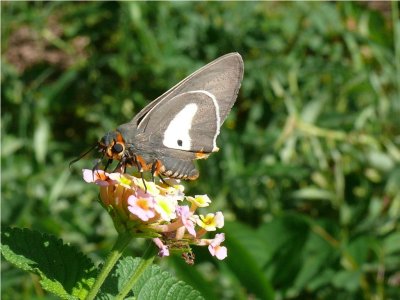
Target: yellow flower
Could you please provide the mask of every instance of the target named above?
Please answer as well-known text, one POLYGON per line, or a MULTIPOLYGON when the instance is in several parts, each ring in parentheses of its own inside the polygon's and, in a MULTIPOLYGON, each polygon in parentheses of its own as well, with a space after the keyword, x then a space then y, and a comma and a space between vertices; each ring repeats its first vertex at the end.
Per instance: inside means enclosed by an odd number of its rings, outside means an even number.
POLYGON ((195 197, 189 197, 185 198, 197 207, 205 207, 209 206, 209 202, 210 204, 211 202, 210 198, 206 195, 195 195, 195 197))
POLYGON ((224 225, 224 218, 222 213, 220 212, 215 213, 217 214, 210 213, 205 216, 201 215, 200 215, 196 217, 196 221, 197 225, 203 228, 208 231, 214 231, 218 228, 222 228, 224 225))

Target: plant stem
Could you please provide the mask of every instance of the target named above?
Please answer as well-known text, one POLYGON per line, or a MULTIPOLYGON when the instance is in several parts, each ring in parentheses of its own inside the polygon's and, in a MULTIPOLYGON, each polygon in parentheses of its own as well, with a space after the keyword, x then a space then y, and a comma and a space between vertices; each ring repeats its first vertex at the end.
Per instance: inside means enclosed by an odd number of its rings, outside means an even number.
POLYGON ((124 232, 119 234, 117 239, 99 274, 96 279, 94 284, 86 298, 86 300, 93 300, 99 292, 100 288, 109 274, 116 263, 121 256, 126 247, 132 239, 132 235, 128 232, 124 232))
POLYGON ((154 243, 150 243, 145 252, 140 263, 133 274, 132 275, 127 282, 115 299, 117 300, 121 300, 125 299, 125 296, 130 292, 134 285, 143 273, 147 268, 153 261, 155 257, 156 253, 156 247, 152 244, 154 243))

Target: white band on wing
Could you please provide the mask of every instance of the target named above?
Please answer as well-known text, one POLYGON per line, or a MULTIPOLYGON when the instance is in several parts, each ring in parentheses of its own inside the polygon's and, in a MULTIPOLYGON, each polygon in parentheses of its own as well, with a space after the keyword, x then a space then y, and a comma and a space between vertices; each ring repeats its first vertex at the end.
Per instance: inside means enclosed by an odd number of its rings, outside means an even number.
POLYGON ((213 148, 212 152, 216 152, 220 149, 216 146, 216 139, 220 132, 220 128, 221 124, 219 106, 217 100, 214 94, 211 93, 205 90, 194 90, 196 91, 191 91, 187 93, 203 93, 205 94, 212 99, 213 102, 215 107, 215 111, 216 115, 215 114, 217 124, 216 129, 217 127, 217 130, 214 136, 213 141, 213 148))
POLYGON ((198 109, 198 104, 192 103, 186 105, 173 119, 169 124, 164 134, 163 144, 167 147, 175 149, 179 149, 188 151, 191 150, 191 140, 189 132, 192 126, 192 122, 195 115, 198 109))

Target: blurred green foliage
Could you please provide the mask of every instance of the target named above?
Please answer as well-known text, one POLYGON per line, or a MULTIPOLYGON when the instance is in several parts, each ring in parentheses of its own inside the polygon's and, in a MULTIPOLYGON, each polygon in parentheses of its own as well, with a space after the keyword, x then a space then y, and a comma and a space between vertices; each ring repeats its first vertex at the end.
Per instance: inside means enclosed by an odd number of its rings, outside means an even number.
MULTIPOLYGON (((79 169, 92 167, 94 158, 80 160, 70 171, 68 162, 95 143, 104 133, 129 120, 143 107, 187 75, 218 56, 234 51, 241 53, 245 63, 245 74, 238 101, 225 124, 218 141, 220 152, 198 163, 201 173, 199 180, 186 184, 189 194, 206 193, 214 200, 213 207, 224 212, 227 220, 225 229, 229 251, 227 260, 218 264, 198 248, 196 267, 186 266, 179 257, 164 259, 160 263, 198 290, 208 299, 262 299, 273 293, 279 299, 395 299, 400 287, 400 31, 397 2, 392 2, 392 11, 385 15, 360 4, 348 2, 326 3, 301 2, 291 3, 262 2, 2 2, 1 30, 2 52, 1 96, 2 100, 1 125, 2 224, 31 228, 54 234, 79 247, 97 262, 105 256, 116 236, 110 220, 97 201, 97 188, 83 183, 79 169)), ((2 299, 49 299, 31 277, 2 263, 2 299)), ((134 256, 143 253, 141 240, 127 251, 134 256)))

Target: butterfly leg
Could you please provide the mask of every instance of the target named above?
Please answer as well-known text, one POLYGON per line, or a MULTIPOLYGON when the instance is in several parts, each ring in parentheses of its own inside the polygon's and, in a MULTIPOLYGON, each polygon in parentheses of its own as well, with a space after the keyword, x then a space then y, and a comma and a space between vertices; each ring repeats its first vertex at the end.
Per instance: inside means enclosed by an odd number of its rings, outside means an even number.
POLYGON ((101 157, 102 158, 99 158, 95 164, 92 169, 93 178, 93 182, 95 177, 94 176, 95 171, 98 171, 98 168, 104 157, 104 153, 101 157))
POLYGON ((126 160, 127 160, 124 156, 119 162, 114 170, 114 172, 126 173, 126 164, 127 166, 126 160))
POLYGON ((157 171, 157 161, 155 161, 152 163, 151 170, 152 181, 155 182, 155 175, 157 171))
POLYGON ((108 159, 106 164, 104 168, 105 173, 106 172, 108 167, 109 167, 113 160, 112 159, 108 159))
POLYGON ((172 187, 172 185, 165 181, 163 177, 160 175, 157 176, 160 178, 161 182, 167 185, 167 186, 172 187))
POLYGON ((143 184, 145 188, 145 193, 147 193, 147 186, 144 179, 143 173, 143 169, 141 165, 136 156, 137 155, 133 156, 133 160, 136 165, 137 168, 140 173, 143 184))
POLYGON ((155 176, 157 176, 160 180, 162 183, 166 184, 166 185, 171 187, 171 185, 164 180, 164 179, 159 172, 160 166, 161 165, 159 161, 155 160, 152 164, 151 171, 152 177, 152 181, 155 182, 155 176))

